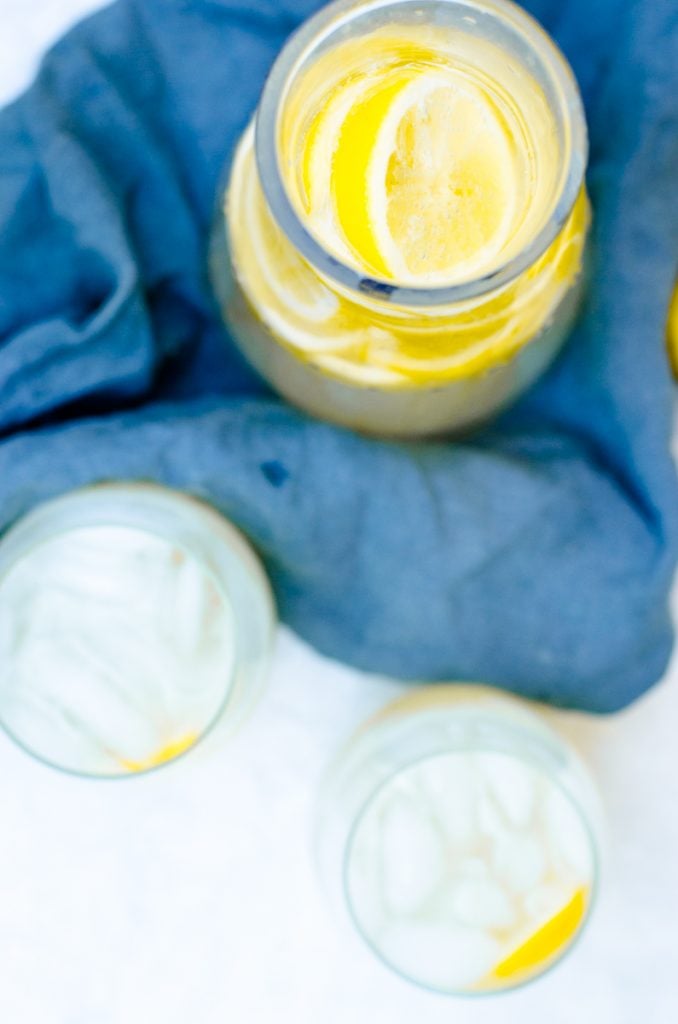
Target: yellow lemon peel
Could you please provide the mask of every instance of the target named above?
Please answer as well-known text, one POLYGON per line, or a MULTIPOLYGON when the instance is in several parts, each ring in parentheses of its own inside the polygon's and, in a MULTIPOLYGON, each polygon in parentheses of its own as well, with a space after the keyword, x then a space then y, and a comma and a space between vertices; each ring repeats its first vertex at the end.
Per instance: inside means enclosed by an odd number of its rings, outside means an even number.
POLYGON ((667 334, 667 339, 669 356, 674 376, 678 381, 678 284, 674 290, 669 312, 667 334))
POLYGON ((147 758, 138 761, 124 758, 120 758, 120 764, 131 773, 141 772, 168 762, 174 759, 188 750, 197 742, 198 733, 190 733, 167 744, 154 754, 147 758))
POLYGON ((516 949, 495 966, 486 982, 488 986, 498 982, 515 981, 530 977, 536 970, 540 970, 570 942, 580 927, 585 916, 588 904, 588 888, 580 887, 574 894, 569 902, 516 949))

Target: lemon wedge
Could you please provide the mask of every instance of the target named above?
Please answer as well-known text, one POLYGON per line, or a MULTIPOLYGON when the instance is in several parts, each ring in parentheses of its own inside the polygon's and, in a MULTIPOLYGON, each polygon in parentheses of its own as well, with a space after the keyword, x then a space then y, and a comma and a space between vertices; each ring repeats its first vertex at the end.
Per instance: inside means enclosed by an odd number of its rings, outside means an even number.
POLYGON ((195 733, 190 733, 185 736, 170 742, 148 758, 137 761, 124 758, 120 758, 121 765, 127 770, 134 773, 144 771, 171 761, 192 747, 196 742, 199 736, 195 733))
POLYGON ((581 925, 587 909, 587 887, 580 887, 574 894, 569 902, 516 949, 495 966, 486 983, 490 986, 496 982, 517 981, 529 977, 534 971, 543 969, 548 960, 561 951, 566 944, 570 942, 581 925))
POLYGON ((669 312, 667 336, 669 356, 675 378, 678 380, 678 285, 676 285, 673 294, 669 312))

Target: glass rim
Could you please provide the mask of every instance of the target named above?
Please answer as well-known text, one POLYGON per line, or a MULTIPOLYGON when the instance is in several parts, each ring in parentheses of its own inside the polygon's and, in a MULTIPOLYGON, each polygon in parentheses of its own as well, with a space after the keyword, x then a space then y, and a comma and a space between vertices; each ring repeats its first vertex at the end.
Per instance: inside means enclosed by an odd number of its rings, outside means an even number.
POLYGON ((575 811, 587 836, 592 860, 592 873, 589 896, 584 915, 576 931, 559 954, 553 955, 544 968, 513 983, 486 989, 443 988, 424 981, 405 971, 389 960, 361 923, 350 896, 349 874, 352 849, 359 829, 371 807, 384 790, 406 772, 427 762, 464 752, 481 753, 496 753, 515 758, 535 767, 539 767, 533 758, 509 752, 504 748, 486 743, 471 745, 451 745, 444 749, 434 749, 399 765, 372 788, 356 812, 345 840, 341 861, 341 885, 345 908, 350 920, 358 935, 381 964, 401 979, 420 989, 442 997, 475 1000, 504 995, 527 987, 541 980, 567 959, 586 931, 599 898, 601 869, 601 846, 594 827, 576 798, 558 778, 542 767, 542 771, 575 811))
POLYGON ((288 39, 273 64, 266 80, 256 113, 255 150, 260 183, 271 214, 293 245, 316 271, 336 286, 377 299, 409 306, 445 306, 486 294, 509 284, 541 256, 561 231, 574 205, 583 183, 588 153, 588 137, 582 100, 574 74, 561 50, 538 21, 511 0, 427 0, 441 6, 451 5, 492 15, 520 35, 534 53, 538 54, 556 89, 564 122, 569 126, 569 150, 566 154, 567 166, 554 207, 545 223, 519 252, 487 274, 458 283, 423 287, 406 285, 363 273, 329 252, 304 224, 288 193, 280 166, 278 131, 280 109, 296 70, 315 48, 357 16, 390 7, 417 6, 416 0, 332 0, 304 22, 288 39))
MULTIPOLYGON (((210 528, 210 540, 217 538, 220 544, 229 544, 257 579, 267 622, 267 634, 263 651, 264 661, 268 662, 272 651, 276 616, 274 599, 269 581, 249 541, 233 523, 208 503, 193 495, 169 486, 148 481, 121 480, 98 482, 77 487, 42 501, 16 520, 0 537, 0 587, 9 572, 40 545, 74 530, 111 526, 136 530, 170 543, 169 531, 151 527, 138 512, 123 516, 79 521, 77 514, 82 502, 92 498, 105 504, 106 497, 122 498, 132 490, 160 514, 166 510, 179 508, 188 525, 194 516, 196 528, 210 528), (64 512, 74 516, 70 523, 63 522, 51 530, 48 525, 51 517, 64 512), (35 530, 35 538, 28 541, 35 530)), ((17 748, 37 762, 64 775, 82 780, 111 782, 139 778, 155 773, 185 758, 205 742, 219 726, 231 704, 237 702, 239 659, 237 644, 237 609, 230 594, 223 566, 212 565, 195 546, 181 542, 176 544, 202 568, 217 587, 233 619, 236 647, 228 675, 224 680, 223 694, 194 740, 186 747, 167 759, 132 770, 97 771, 70 766, 43 753, 20 736, 5 720, 0 690, 0 729, 17 748)))

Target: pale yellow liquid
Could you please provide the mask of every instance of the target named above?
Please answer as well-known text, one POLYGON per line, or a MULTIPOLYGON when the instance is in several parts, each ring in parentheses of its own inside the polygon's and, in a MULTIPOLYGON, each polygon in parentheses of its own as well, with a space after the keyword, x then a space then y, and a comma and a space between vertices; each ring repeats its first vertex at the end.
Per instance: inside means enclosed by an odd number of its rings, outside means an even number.
POLYGON ((410 979, 447 993, 500 991, 527 982, 552 966, 570 947, 592 908, 598 873, 597 833, 599 809, 591 784, 575 757, 521 699, 482 686, 457 683, 420 688, 392 702, 363 724, 335 766, 326 795, 329 804, 355 807, 344 850, 344 883, 353 921, 386 963, 410 979), (358 778, 363 786, 352 803, 348 795, 358 778), (472 737, 470 747, 482 735, 481 748, 466 748, 464 737, 472 737), (456 749, 442 750, 447 735, 456 749), (403 750, 410 751, 405 765, 399 757, 403 750), (540 748, 545 758, 532 759, 540 748))
MULTIPOLYGON (((394 25, 327 50, 296 82, 285 102, 280 131, 281 164, 289 195, 302 221, 327 251, 365 275, 396 284, 428 288, 460 283, 492 274, 528 245, 552 215, 563 171, 553 117, 537 81, 494 45, 453 29, 394 25), (396 137, 399 145, 412 148, 409 175, 416 188, 382 207, 365 196, 373 184, 377 133, 411 93, 415 118, 436 91, 463 99, 451 112, 450 134, 440 132, 440 114, 432 132, 431 150, 444 146, 453 166, 456 148, 473 153, 450 186, 443 217, 432 216, 428 182, 416 193, 417 166, 425 172, 429 160, 425 133, 412 130, 406 117, 396 137), (380 216, 383 232, 407 243, 407 252, 383 246, 374 225, 380 216)), ((553 319, 558 307, 580 274, 589 212, 583 190, 556 240, 526 271, 501 288, 447 307, 404 308, 342 289, 319 275, 298 253, 274 221, 264 199, 254 160, 254 133, 251 125, 237 148, 225 210, 236 277, 252 310, 283 348, 333 379, 391 390, 410 389, 474 377, 510 360, 553 319)), ((385 158, 385 186, 400 170, 385 158)))

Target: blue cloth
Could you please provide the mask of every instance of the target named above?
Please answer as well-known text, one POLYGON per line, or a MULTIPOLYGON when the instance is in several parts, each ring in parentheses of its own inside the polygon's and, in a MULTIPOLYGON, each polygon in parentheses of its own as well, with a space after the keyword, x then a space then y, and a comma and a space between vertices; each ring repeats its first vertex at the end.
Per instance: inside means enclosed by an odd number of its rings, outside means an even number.
POLYGON ((551 372, 502 421, 462 442, 406 444, 378 442, 308 419, 270 394, 238 358, 218 319, 206 276, 206 241, 221 168, 256 104, 265 73, 290 30, 318 5, 314 0, 122 0, 78 26, 49 53, 31 90, 0 114, 0 529, 38 502, 78 485, 109 478, 155 479, 206 498, 243 527, 262 553, 276 589, 282 618, 320 650, 360 666, 406 678, 483 680, 563 705, 607 712, 625 705, 660 677, 673 641, 666 601, 678 548, 678 490, 669 451, 671 388, 663 342, 666 311, 678 253, 678 12, 672 0, 581 0, 534 0, 528 5, 560 42, 573 64, 585 96, 592 137, 590 188, 595 209, 593 282, 587 304, 571 342, 551 372))

